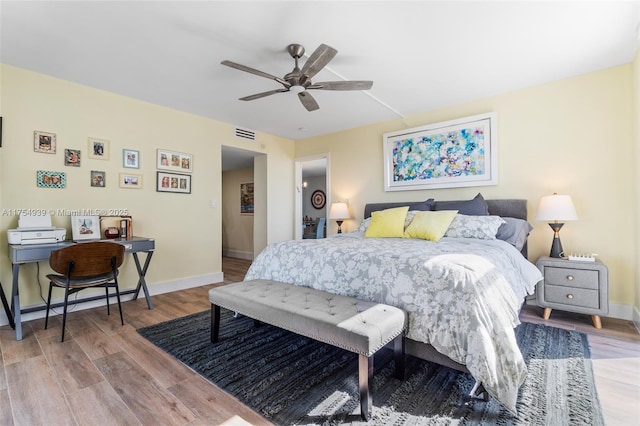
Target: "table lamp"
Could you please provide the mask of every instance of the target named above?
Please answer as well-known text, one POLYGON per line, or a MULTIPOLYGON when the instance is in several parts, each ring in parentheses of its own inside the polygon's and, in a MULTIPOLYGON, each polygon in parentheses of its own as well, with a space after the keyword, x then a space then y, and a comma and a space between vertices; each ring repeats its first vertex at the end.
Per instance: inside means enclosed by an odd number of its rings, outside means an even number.
POLYGON ((552 221, 548 224, 554 232, 553 240, 549 257, 560 258, 563 252, 562 245, 558 234, 564 223, 560 221, 578 220, 576 211, 569 195, 559 195, 555 192, 552 196, 543 196, 540 201, 535 219, 543 221, 552 221))
POLYGON ((341 226, 344 220, 350 218, 350 216, 347 204, 343 202, 339 202, 335 203, 332 203, 329 214, 329 219, 335 219, 338 227, 338 234, 342 233, 341 226))

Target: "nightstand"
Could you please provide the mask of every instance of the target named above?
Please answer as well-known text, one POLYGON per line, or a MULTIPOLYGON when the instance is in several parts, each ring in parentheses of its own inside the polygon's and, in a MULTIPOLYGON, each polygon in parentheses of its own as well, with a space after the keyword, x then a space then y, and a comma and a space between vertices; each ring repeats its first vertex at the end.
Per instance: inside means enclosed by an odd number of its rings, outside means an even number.
POLYGON ((600 316, 608 315, 608 269, 603 263, 597 260, 595 262, 571 261, 558 258, 540 257, 536 263, 543 276, 543 280, 538 283, 536 289, 536 298, 538 305, 544 308, 543 319, 548 319, 553 308, 571 312, 591 315, 593 324, 598 329, 602 328, 600 316))

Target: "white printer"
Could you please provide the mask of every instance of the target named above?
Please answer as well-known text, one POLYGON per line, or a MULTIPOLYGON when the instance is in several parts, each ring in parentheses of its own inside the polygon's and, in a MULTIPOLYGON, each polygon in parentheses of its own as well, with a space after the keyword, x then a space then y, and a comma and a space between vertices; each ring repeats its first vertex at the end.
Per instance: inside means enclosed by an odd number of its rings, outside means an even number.
POLYGON ((20 214, 17 229, 11 229, 7 231, 8 235, 8 243, 16 245, 42 244, 62 242, 66 240, 66 229, 52 227, 51 218, 50 214, 37 216, 24 214, 20 214))

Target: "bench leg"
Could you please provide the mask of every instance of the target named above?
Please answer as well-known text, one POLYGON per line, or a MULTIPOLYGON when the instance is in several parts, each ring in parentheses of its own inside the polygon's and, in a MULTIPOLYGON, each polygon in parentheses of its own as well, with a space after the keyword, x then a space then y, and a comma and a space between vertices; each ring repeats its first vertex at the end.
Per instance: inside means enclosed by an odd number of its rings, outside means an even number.
POLYGON ((405 366, 405 345, 403 335, 401 334, 394 339, 394 352, 395 368, 395 377, 400 380, 404 380, 405 366))
POLYGON ((359 355, 359 381, 360 399, 361 415, 364 421, 368 421, 371 415, 372 403, 372 396, 369 388, 369 384, 373 376, 374 368, 374 356, 367 357, 363 355, 359 355))
POLYGON ((211 303, 211 343, 217 343, 219 339, 220 315, 220 306, 211 303))

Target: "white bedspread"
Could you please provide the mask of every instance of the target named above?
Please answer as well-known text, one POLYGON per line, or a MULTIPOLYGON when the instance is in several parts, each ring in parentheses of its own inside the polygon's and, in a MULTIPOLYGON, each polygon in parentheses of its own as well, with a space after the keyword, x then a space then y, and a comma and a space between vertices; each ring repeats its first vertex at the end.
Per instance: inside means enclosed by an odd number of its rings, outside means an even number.
POLYGON ((407 338, 431 344, 437 351, 466 366, 475 379, 481 381, 490 394, 514 414, 518 389, 526 375, 526 366, 515 339, 514 328, 519 322, 518 313, 525 296, 533 293, 536 283, 543 278, 538 269, 524 258, 514 247, 504 241, 451 238, 444 238, 437 242, 413 239, 385 238, 364 238, 362 233, 355 232, 325 239, 290 241, 271 244, 255 259, 244 280, 263 278, 311 287, 335 293, 397 306, 407 311, 409 319, 407 338))

